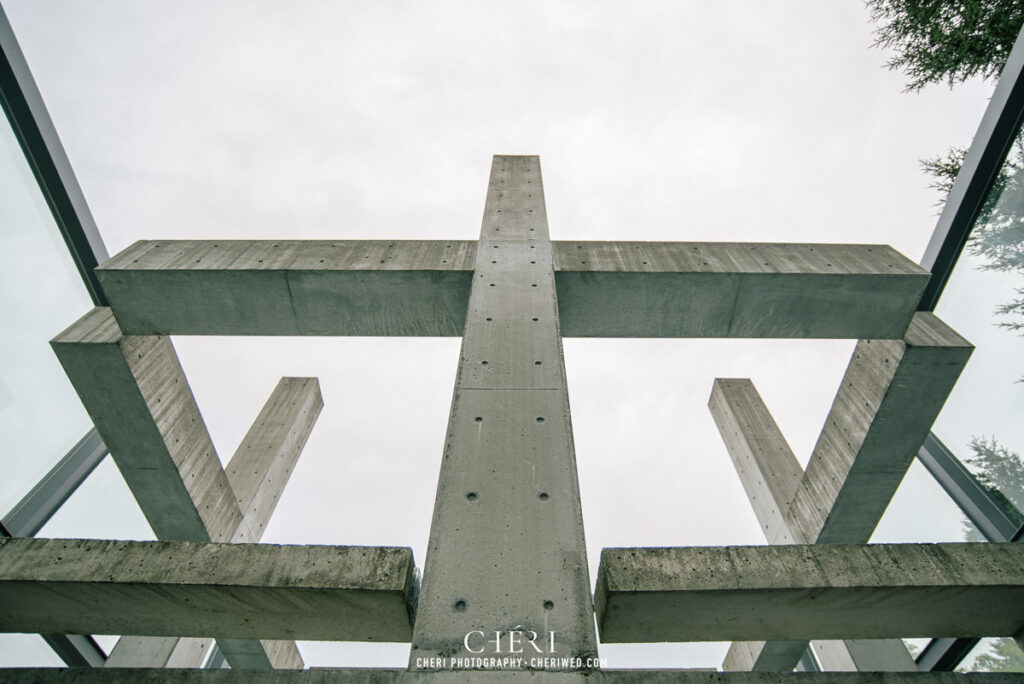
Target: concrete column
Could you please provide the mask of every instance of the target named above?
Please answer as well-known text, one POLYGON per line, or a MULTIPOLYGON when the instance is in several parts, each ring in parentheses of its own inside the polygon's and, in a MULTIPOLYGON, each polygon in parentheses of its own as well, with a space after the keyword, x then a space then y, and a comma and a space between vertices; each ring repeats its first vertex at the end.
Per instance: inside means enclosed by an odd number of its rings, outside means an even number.
POLYGON ((230 540, 237 542, 256 542, 260 540, 320 412, 324 406, 317 378, 286 377, 281 379, 240 444, 225 470, 244 520, 230 540))
POLYGON ((794 531, 816 543, 866 543, 916 455, 974 348, 971 344, 932 313, 917 312, 902 340, 859 340, 807 467, 787 514, 794 531))
MULTIPOLYGON (((232 538, 233 542, 256 542, 260 540, 323 405, 317 378, 282 378, 245 436, 225 470, 244 519, 232 538)), ((213 639, 162 637, 121 637, 106 661, 106 667, 167 667, 178 668, 201 667, 213 639)), ((265 640, 261 642, 236 639, 222 639, 217 642, 233 667, 301 669, 304 663, 293 642, 265 640)))
MULTIPOLYGON (((803 476, 803 470, 750 379, 715 379, 709 403, 709 407, 766 538, 770 544, 810 543, 808 539, 794 538, 785 513, 803 476)), ((811 642, 816 655, 825 671, 916 671, 916 664, 900 640, 837 641, 811 642)), ((723 662, 723 669, 727 671, 785 671, 793 668, 807 646, 805 641, 733 642, 723 662)))
POLYGON ((442 463, 409 664, 415 669, 420 658, 441 656, 486 656, 496 654, 494 635, 514 630, 536 632, 547 656, 553 639, 553 655, 587 658, 597 654, 591 598, 549 240, 539 159, 533 156, 495 156, 492 167, 446 443, 442 463), (471 630, 484 633, 491 641, 467 650, 464 639, 471 630))
POLYGON ((803 470, 750 379, 718 379, 714 382, 709 403, 711 412, 767 541, 771 544, 808 543, 802 539, 794 539, 784 514, 793 498, 803 475, 803 470))
MULTIPOLYGON (((169 338, 161 337, 123 336, 109 309, 97 308, 72 325, 51 343, 67 373, 158 539, 206 541, 258 541, 322 405, 316 379, 283 378, 229 465, 230 475, 224 472, 169 338)), ((193 667, 202 664, 210 640, 134 637, 118 642, 107 661, 110 666, 163 667, 193 667)), ((293 642, 249 644, 236 640, 220 645, 229 663, 236 667, 302 667, 302 660, 293 642)))
MULTIPOLYGON (((710 406, 759 519, 770 543, 866 543, 950 392, 973 347, 933 314, 917 313, 902 340, 861 340, 856 348, 807 469, 794 490, 792 484, 799 467, 753 386, 743 386, 734 381, 716 381, 710 406)), ((818 644, 815 650, 826 669, 847 670, 851 664, 862 670, 917 669, 903 645, 897 641, 872 640, 865 642, 818 644)), ((792 670, 806 644, 791 642, 733 644, 723 664, 724 669, 792 670)))
POLYGON ((158 539, 169 540, 228 541, 241 522, 242 515, 169 338, 163 337, 122 335, 109 308, 95 308, 53 340, 51 345, 158 539))

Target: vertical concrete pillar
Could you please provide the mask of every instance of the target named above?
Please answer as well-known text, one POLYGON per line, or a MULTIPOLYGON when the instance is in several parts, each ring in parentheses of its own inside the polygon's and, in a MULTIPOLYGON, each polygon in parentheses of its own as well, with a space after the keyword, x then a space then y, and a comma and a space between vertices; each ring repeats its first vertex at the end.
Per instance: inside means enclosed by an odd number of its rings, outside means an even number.
POLYGON ((519 642, 525 656, 596 656, 596 640, 552 264, 539 159, 534 156, 496 156, 493 162, 436 501, 414 631, 410 667, 419 669, 418 658, 445 656, 451 658, 508 655, 513 630, 529 636, 535 632, 537 648, 519 642))

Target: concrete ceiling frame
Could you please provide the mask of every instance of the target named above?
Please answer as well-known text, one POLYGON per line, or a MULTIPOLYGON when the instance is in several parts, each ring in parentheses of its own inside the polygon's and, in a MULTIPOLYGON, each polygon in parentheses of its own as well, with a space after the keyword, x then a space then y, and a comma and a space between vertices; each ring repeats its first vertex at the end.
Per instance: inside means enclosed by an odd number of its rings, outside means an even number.
MULTIPOLYGON (((96 270, 111 307, 94 310, 52 343, 78 390, 143 509, 176 511, 160 538, 242 542, 246 520, 236 500, 240 488, 221 470, 189 391, 166 334, 352 335, 463 335, 463 346, 421 594, 410 624, 414 649, 409 675, 416 675, 416 651, 449 656, 460 652, 466 627, 505 630, 551 628, 553 654, 584 659, 597 653, 561 350, 561 336, 856 338, 860 342, 806 474, 777 496, 781 523, 807 541, 831 541, 873 527, 910 462, 903 453, 930 426, 970 353, 970 345, 930 314, 914 314, 929 274, 887 246, 711 243, 598 243, 549 241, 538 157, 495 156, 480 241, 164 241, 136 243, 96 270), (119 458, 114 444, 139 439, 111 419, 124 410, 137 411, 150 451, 125 450, 119 458), (506 542, 534 522, 551 534, 519 548, 483 538, 511 528, 510 516, 517 521, 506 542), (499 581, 527 568, 539 578, 505 597, 499 581), (894 459, 879 442, 894 435, 902 436, 894 459), (184 433, 201 446, 184 450, 171 444, 184 433), (913 430, 898 429, 907 411, 913 412, 913 430), (167 490, 147 503, 156 478, 167 490), (451 533, 472 530, 474 544, 451 533), (100 392, 93 383, 115 383, 100 392), (486 482, 499 469, 497 486, 486 482)), ((422 671, 441 680, 455 673, 422 671)))

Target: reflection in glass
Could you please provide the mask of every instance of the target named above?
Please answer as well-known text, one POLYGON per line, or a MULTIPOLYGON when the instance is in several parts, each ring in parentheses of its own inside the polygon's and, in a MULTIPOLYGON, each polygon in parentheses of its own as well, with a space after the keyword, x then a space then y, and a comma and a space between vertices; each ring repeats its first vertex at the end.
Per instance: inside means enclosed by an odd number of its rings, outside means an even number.
POLYGON ((934 432, 956 453, 1018 525, 1024 524, 1024 476, 1024 420, 1024 303, 1024 139, 1018 137, 976 221, 964 253, 953 272, 935 312, 977 347, 935 427, 934 432))
POLYGON ((0 251, 4 256, 0 282, 3 299, 0 309, 0 435, 4 446, 0 456, 0 515, 5 514, 92 426, 47 341, 93 306, 9 125, 0 122, 0 251))
POLYGON ((956 542, 980 536, 975 527, 946 493, 935 479, 919 461, 914 460, 870 539, 870 543, 933 543, 956 542), (921 515, 922 511, 927 511, 927 515, 921 515))
POLYGON ((987 638, 981 640, 978 644, 967 656, 957 669, 958 672, 1024 672, 1024 651, 1010 638, 987 638))

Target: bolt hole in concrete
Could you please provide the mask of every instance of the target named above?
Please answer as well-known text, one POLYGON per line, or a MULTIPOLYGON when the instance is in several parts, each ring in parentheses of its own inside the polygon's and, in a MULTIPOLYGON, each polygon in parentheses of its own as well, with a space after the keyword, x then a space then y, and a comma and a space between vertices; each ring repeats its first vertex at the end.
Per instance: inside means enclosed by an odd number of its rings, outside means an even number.
POLYGON ((541 361, 535 361, 535 366, 539 366, 543 364, 542 363, 541 361))
POLYGON ((541 492, 538 494, 538 498, 543 501, 545 501, 549 499, 549 494, 546 492, 541 492))
POLYGON ((467 604, 465 600, 457 600, 453 605, 454 612, 465 612, 467 608, 467 604))
POLYGON ((546 420, 542 417, 537 417, 535 422, 542 423, 546 420))
POLYGON ((483 418, 479 416, 478 416, 474 418, 475 422, 482 422, 483 420, 483 418))
POLYGON ((477 492, 471 491, 466 494, 466 499, 470 501, 474 501, 477 500, 478 496, 477 492))
POLYGON ((543 606, 545 610, 552 610, 554 606, 553 602, 549 600, 545 600, 547 601, 544 601, 543 606))
POLYGON ((488 365, 488 361, 484 360, 480 362, 482 363, 480 364, 484 365, 488 365))

